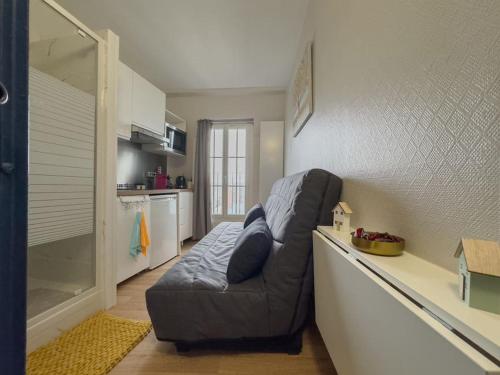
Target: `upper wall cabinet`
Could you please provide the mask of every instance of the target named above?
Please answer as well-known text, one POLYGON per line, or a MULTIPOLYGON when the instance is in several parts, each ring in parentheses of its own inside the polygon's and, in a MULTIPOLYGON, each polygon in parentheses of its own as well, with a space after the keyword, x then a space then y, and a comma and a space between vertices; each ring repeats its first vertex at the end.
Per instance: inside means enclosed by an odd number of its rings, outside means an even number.
POLYGON ((164 93, 138 74, 133 71, 132 90, 132 122, 136 125, 147 129, 163 136, 165 132, 165 117, 166 97, 164 93))
POLYGON ((161 135, 164 135, 165 114, 166 98, 164 93, 124 64, 120 62, 119 67, 118 92, 118 117, 117 132, 119 137, 130 139, 131 133, 131 124, 139 126, 161 135))
POLYGON ((119 61, 118 84, 118 100, 117 98, 118 116, 117 131, 118 137, 130 139, 131 135, 132 113, 132 85, 134 72, 127 66, 119 61))

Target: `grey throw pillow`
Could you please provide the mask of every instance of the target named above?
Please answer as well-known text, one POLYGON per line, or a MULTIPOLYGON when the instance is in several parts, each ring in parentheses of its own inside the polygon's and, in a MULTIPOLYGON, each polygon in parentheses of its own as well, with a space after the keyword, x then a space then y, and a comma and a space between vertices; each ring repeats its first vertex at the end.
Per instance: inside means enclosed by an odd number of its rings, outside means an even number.
POLYGON ((252 207, 247 213, 245 218, 243 227, 245 228, 255 220, 260 217, 265 218, 265 212, 263 207, 261 203, 258 203, 252 207))
POLYGON ((272 234, 264 218, 259 217, 250 224, 240 234, 235 244, 233 252, 229 261, 226 275, 229 283, 239 283, 255 275, 260 271, 268 256, 272 245, 273 239, 272 234))

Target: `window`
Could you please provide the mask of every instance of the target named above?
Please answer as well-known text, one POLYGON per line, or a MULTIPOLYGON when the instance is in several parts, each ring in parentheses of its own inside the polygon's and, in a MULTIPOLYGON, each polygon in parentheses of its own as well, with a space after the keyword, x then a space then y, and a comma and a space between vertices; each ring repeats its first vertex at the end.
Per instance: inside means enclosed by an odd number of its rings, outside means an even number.
POLYGON ((247 153, 248 131, 248 125, 242 124, 221 124, 214 125, 212 134, 210 152, 212 215, 224 217, 225 216, 235 217, 244 215, 246 211, 246 204, 248 183, 247 170, 248 157, 247 153))

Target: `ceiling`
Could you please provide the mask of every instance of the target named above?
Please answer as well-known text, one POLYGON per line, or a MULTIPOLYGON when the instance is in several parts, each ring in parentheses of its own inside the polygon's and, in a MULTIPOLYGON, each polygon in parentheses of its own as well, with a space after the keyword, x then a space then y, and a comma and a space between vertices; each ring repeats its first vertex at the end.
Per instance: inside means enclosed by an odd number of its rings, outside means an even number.
POLYGON ((183 93, 201 90, 251 88, 282 89, 286 88, 292 73, 297 48, 305 16, 308 0, 95 0, 57 0, 60 4, 93 30, 108 28, 120 36, 120 59, 128 65, 167 93, 183 93))

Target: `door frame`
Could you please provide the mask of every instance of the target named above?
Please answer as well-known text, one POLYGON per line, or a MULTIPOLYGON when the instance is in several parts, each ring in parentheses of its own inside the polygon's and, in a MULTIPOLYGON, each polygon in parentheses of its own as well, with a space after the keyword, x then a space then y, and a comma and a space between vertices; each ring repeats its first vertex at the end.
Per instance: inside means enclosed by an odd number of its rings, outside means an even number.
POLYGON ((2 304, 0 311, 0 360, 3 374, 24 374, 26 359, 26 324, 27 226, 28 140, 28 15, 29 4, 27 0, 0 0, 0 80, 9 91, 9 100, 4 105, 0 105, 0 198, 0 206, 2 210, 0 217, 0 255, 2 260, 0 264, 0 300, 2 304), (5 163, 12 163, 11 171, 5 163))

